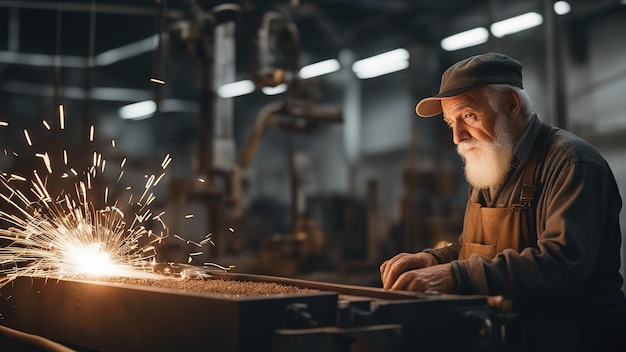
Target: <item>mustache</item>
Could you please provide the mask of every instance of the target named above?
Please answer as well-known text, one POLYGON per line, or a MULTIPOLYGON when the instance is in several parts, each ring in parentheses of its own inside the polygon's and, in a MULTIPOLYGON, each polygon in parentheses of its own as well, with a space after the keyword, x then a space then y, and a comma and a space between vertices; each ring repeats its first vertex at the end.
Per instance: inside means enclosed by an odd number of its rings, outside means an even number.
POLYGON ((474 148, 483 149, 487 146, 488 146, 488 143, 479 141, 474 139, 469 139, 471 140, 466 140, 459 143, 456 148, 458 153, 462 156, 467 153, 470 149, 474 148))

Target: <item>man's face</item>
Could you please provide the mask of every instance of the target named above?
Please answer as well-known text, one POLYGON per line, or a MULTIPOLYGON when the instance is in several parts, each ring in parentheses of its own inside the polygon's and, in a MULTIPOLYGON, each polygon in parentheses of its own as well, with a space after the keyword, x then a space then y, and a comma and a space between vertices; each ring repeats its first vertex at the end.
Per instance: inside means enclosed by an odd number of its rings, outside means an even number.
POLYGON ((444 121, 451 126, 453 134, 453 141, 457 146, 457 150, 465 162, 465 172, 468 182, 477 188, 493 187, 499 184, 505 177, 510 167, 512 156, 513 138, 511 134, 509 125, 510 117, 501 112, 496 110, 489 104, 488 95, 483 91, 488 88, 482 88, 457 97, 445 98, 441 100, 444 116, 444 121))

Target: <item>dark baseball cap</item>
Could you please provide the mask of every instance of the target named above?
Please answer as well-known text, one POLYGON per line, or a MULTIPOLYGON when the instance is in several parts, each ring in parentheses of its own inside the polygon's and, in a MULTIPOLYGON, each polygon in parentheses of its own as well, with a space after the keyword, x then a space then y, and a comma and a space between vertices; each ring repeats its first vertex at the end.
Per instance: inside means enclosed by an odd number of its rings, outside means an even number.
POLYGON ((523 88, 522 81, 522 64, 506 55, 492 52, 467 58, 454 64, 445 71, 442 76, 439 94, 422 99, 416 106, 416 113, 422 117, 429 117, 434 116, 442 112, 441 102, 441 98, 452 97, 464 94, 476 88, 491 84, 505 84, 521 88, 523 88))

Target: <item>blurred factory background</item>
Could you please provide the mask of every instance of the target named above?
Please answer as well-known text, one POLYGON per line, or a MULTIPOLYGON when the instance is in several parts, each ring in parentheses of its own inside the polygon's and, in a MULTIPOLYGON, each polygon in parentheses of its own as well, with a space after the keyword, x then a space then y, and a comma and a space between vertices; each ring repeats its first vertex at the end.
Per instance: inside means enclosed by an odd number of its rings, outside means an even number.
MULTIPOLYGON (((170 237, 159 248, 159 260, 185 262, 198 248, 173 236, 199 242, 211 232, 214 245, 206 245, 191 262, 199 265, 208 262, 237 266, 237 271, 379 286, 378 267, 386 258, 403 251, 415 251, 456 239, 460 231, 467 189, 449 131, 439 118, 418 120, 413 110, 418 99, 437 92, 442 71, 456 60, 487 51, 503 52, 524 63, 524 83, 538 113, 546 121, 579 134, 600 149, 613 168, 622 196, 626 196, 626 0, 527 0, 294 0, 288 1, 124 0, 0 1, 0 120, 10 124, 0 130, 0 170, 27 175, 42 164, 25 141, 25 128, 38 151, 67 151, 87 164, 96 149, 113 166, 126 160, 124 179, 141 189, 147 174, 158 173, 166 154, 172 158, 151 206, 154 215, 163 211, 170 237), (62 104, 67 126, 65 131, 49 131, 41 121, 58 121, 62 104), (512 17, 527 28, 507 29, 512 17), (368 58, 381 60, 368 67, 368 58)), ((109 187, 112 194, 122 198, 126 189, 117 183, 118 173, 104 174, 94 181, 94 189, 109 187)), ((626 214, 621 219, 626 230, 626 214)))

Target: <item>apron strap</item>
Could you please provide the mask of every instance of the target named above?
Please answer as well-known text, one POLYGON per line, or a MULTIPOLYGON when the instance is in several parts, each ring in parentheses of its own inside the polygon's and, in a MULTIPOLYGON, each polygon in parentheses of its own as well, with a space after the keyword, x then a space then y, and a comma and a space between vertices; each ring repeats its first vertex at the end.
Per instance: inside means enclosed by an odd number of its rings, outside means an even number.
POLYGON ((534 176, 537 166, 540 162, 540 156, 542 161, 548 148, 547 142, 551 134, 551 127, 544 123, 542 123, 539 132, 532 149, 530 156, 530 158, 524 168, 522 176, 522 185, 518 201, 515 203, 524 208, 529 208, 533 199, 536 188, 534 180, 534 176))

